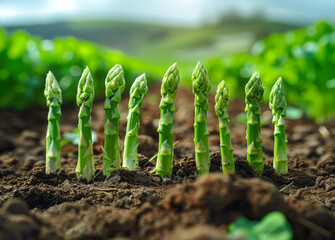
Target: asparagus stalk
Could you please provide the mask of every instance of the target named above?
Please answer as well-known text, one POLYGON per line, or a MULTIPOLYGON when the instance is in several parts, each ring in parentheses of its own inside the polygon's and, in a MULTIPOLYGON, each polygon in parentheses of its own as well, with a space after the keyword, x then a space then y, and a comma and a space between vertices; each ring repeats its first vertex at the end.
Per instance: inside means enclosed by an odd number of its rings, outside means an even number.
POLYGON ((121 100, 121 95, 125 88, 125 84, 124 73, 121 65, 117 64, 110 70, 105 80, 105 93, 106 97, 104 105, 105 115, 105 127, 104 125, 105 136, 103 160, 103 175, 109 177, 111 172, 115 169, 119 169, 121 165, 120 153, 119 134, 119 125, 120 113, 118 104, 121 100))
POLYGON ((127 118, 127 124, 125 140, 124 144, 123 163, 123 167, 129 170, 135 170, 139 163, 137 154, 138 152, 138 133, 140 125, 140 108, 143 102, 143 100, 148 90, 146 76, 143 74, 136 78, 130 90, 130 96, 128 108, 129 110, 127 118))
POLYGON ((209 173, 210 165, 210 159, 208 143, 208 138, 209 134, 207 130, 207 121, 206 123, 208 106, 207 94, 209 93, 211 86, 208 75, 207 71, 203 65, 199 62, 198 62, 192 74, 192 90, 195 97, 194 106, 195 104, 195 110, 194 133, 195 153, 196 167, 198 174, 203 175, 209 173))
POLYGON ((221 151, 221 155, 222 169, 224 174, 231 173, 235 173, 235 167, 233 155, 233 148, 231 142, 229 126, 229 120, 228 113, 227 109, 230 102, 230 93, 228 88, 224 80, 218 86, 217 91, 215 97, 215 107, 214 107, 217 117, 218 115, 219 121, 220 145, 221 151))
POLYGON ((161 177, 165 177, 166 175, 171 176, 173 169, 173 114, 175 111, 174 100, 177 93, 177 89, 180 79, 179 75, 179 71, 176 63, 174 63, 167 71, 164 76, 162 82, 161 89, 161 93, 162 97, 160 102, 161 116, 158 129, 159 135, 159 145, 157 161, 155 170, 161 177))
POLYGON ((77 94, 76 98, 77 104, 80 108, 78 116, 79 141, 78 148, 78 160, 76 169, 76 173, 78 178, 83 178, 90 182, 94 174, 93 149, 92 136, 91 113, 92 109, 94 94, 93 78, 92 77, 88 67, 86 67, 79 81, 78 85, 77 94))
POLYGON ((60 106, 62 102, 62 93, 60 88, 54 76, 50 70, 47 75, 46 80, 44 94, 46 98, 47 104, 49 108, 48 118, 48 122, 46 138, 46 174, 53 173, 59 173, 61 169, 60 156, 61 147, 60 126, 60 121, 61 111, 60 106))
POLYGON ((287 140, 285 134, 285 127, 284 118, 286 115, 286 107, 287 105, 285 95, 284 86, 281 76, 277 81, 273 87, 271 91, 270 96, 269 106, 272 111, 273 117, 272 121, 274 125, 274 157, 273 166, 276 173, 288 173, 287 154, 287 140))
POLYGON ((249 81, 245 87, 246 99, 246 106, 245 110, 247 113, 247 120, 248 118, 247 127, 247 159, 249 163, 256 171, 259 174, 263 173, 264 167, 262 148, 262 141, 260 127, 260 113, 261 115, 260 103, 262 99, 264 91, 264 87, 263 86, 258 72, 254 73, 249 81))

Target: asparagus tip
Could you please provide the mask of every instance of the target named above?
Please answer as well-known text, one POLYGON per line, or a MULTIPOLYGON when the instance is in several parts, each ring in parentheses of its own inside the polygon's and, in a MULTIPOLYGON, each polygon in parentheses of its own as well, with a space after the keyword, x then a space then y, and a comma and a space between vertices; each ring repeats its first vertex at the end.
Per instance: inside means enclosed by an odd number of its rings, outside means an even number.
POLYGON ((206 68, 198 61, 198 62, 192 74, 192 90, 194 94, 201 94, 206 95, 209 93, 211 86, 206 68))
POLYGON ((62 102, 62 93, 57 81, 51 71, 50 70, 47 74, 45 85, 45 87, 44 94, 47 100, 47 105, 49 106, 51 103, 53 98, 55 98, 58 103, 61 104, 62 102))
POLYGON ((119 64, 114 65, 109 71, 105 80, 105 94, 107 98, 109 98, 115 95, 116 91, 118 91, 121 93, 124 91, 125 87, 125 83, 124 72, 121 65, 119 64))
POLYGON ((260 76, 258 72, 254 72, 252 76, 248 82, 245 87, 246 99, 246 100, 251 102, 255 101, 259 102, 262 100, 264 92, 264 87, 262 84, 262 82, 260 76))
POLYGON ((79 81, 78 86, 76 99, 77 101, 77 105, 79 106, 85 101, 89 100, 89 99, 93 100, 94 96, 94 90, 93 79, 90 71, 87 65, 83 72, 79 81))
POLYGON ((270 93, 269 102, 269 106, 271 110, 272 108, 273 115, 277 115, 275 114, 279 111, 282 116, 284 116, 286 115, 286 106, 287 106, 285 94, 284 85, 283 81, 281 77, 280 76, 272 88, 270 93))

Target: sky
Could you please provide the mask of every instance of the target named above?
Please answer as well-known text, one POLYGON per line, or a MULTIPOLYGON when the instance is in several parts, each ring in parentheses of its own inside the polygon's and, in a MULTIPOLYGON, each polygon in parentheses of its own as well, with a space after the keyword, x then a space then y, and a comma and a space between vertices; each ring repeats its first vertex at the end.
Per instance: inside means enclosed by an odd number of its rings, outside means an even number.
POLYGON ((269 20, 292 23, 303 24, 309 24, 321 18, 335 22, 335 0, 329 0, 236 0, 232 1, 224 0, 43 0, 0 0, 0 26, 47 23, 60 21, 88 19, 108 19, 147 22, 169 25, 197 26, 205 22, 212 21, 226 13, 233 11, 244 16, 249 16, 256 13, 260 13, 269 20))

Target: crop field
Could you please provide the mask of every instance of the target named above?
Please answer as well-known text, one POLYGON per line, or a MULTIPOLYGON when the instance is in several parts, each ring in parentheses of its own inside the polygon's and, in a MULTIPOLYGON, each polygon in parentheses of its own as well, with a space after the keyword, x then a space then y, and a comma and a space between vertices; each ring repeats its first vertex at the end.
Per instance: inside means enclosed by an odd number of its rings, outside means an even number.
POLYGON ((12 26, 0 31, 0 239, 201 239, 314 240, 335 238, 335 44, 335 30, 331 23, 320 21, 306 27, 271 22, 256 17, 249 19, 236 19, 224 18, 216 24, 206 24, 196 28, 161 26, 150 24, 103 21, 75 21, 44 25, 26 26, 24 30, 15 30, 12 26))

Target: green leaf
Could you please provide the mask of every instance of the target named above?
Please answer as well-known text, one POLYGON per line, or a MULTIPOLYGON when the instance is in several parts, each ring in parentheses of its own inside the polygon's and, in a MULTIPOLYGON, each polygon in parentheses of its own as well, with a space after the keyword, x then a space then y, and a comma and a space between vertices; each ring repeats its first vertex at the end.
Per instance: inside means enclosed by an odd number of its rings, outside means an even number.
POLYGON ((287 107, 286 112, 286 118, 289 119, 294 120, 299 119, 303 116, 303 112, 300 108, 289 106, 291 107, 287 107))
POLYGON ((241 218, 237 219, 234 223, 229 224, 227 234, 224 236, 231 239, 258 240, 289 240, 293 239, 293 234, 292 229, 289 223, 285 217, 283 213, 276 211, 268 213, 261 221, 250 221, 245 218, 241 218))
MULTIPOLYGON (((79 141, 79 132, 78 128, 76 128, 71 132, 64 133, 64 137, 61 142, 61 146, 63 146, 70 142, 72 142, 74 145, 78 145, 79 141)), ((94 131, 92 131, 92 141, 93 143, 96 142, 97 138, 97 133, 94 131)))

